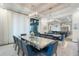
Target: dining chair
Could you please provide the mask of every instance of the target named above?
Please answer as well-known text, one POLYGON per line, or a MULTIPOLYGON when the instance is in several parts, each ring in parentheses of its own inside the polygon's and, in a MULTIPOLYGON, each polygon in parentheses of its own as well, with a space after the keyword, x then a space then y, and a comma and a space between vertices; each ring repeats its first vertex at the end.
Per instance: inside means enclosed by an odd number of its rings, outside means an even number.
POLYGON ((61 34, 61 41, 63 41, 65 37, 64 33, 62 36, 61 34))
POLYGON ((61 40, 60 40, 62 44, 62 47, 65 43, 65 34, 61 35, 61 40))
POLYGON ((17 37, 13 35, 14 43, 15 47, 14 45, 15 49, 16 50, 18 46, 18 41, 17 37))
POLYGON ((18 50, 17 54, 19 55, 21 50, 22 54, 22 56, 24 56, 23 47, 23 43, 22 42, 28 43, 27 42, 27 41, 22 39, 21 37, 16 37, 17 39, 18 50))
POLYGON ((40 51, 40 55, 43 56, 53 56, 55 54, 57 57, 57 51, 58 41, 54 43, 51 43, 46 47, 40 51))
POLYGON ((36 56, 38 54, 38 50, 31 45, 26 42, 22 40, 23 53, 25 53, 22 55, 28 56, 26 55, 31 56, 36 56))
POLYGON ((23 51, 22 42, 21 38, 17 38, 18 40, 18 50, 17 54, 19 55, 21 50, 22 54, 23 56, 23 51))

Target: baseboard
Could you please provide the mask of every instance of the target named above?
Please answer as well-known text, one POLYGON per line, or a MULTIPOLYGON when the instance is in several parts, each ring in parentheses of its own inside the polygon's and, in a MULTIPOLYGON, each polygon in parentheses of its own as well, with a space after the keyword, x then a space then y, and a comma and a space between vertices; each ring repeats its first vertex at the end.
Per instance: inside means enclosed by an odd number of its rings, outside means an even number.
POLYGON ((72 41, 70 42, 79 43, 76 41, 72 41))
POLYGON ((9 45, 10 44, 15 44, 13 43, 6 43, 8 44, 4 44, 0 45, 1 46, 9 45))

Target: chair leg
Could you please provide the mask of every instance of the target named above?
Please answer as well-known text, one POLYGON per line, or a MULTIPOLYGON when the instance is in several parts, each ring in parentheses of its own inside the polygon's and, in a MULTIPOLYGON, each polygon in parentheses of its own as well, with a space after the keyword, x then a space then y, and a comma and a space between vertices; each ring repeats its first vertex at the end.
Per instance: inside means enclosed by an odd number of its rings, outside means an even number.
POLYGON ((18 50, 17 54, 19 55, 20 50, 18 46, 18 50))
POLYGON ((17 45, 15 45, 15 51, 17 49, 17 45))
POLYGON ((22 52, 22 56, 24 56, 24 52, 22 52))
POLYGON ((57 57, 57 52, 55 54, 57 57))
POLYGON ((21 48, 22 54, 23 57, 24 55, 23 48, 22 50, 21 48))

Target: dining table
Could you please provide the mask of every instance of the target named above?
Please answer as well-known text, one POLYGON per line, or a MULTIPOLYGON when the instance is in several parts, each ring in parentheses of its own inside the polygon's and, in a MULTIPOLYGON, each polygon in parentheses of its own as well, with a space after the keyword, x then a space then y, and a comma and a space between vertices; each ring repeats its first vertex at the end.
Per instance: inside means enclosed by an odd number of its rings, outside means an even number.
POLYGON ((50 44, 53 43, 54 43, 58 40, 54 40, 46 38, 34 36, 33 37, 31 36, 21 36, 21 38, 27 41, 28 41, 29 44, 33 46, 39 50, 43 49, 44 48, 50 44))

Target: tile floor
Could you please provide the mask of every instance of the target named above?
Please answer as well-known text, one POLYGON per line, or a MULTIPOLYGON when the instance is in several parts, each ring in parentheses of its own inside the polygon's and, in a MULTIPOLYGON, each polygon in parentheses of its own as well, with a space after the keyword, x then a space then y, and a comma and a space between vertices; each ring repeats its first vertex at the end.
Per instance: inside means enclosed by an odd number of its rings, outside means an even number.
MULTIPOLYGON (((58 57, 59 56, 78 56, 78 43, 76 43, 69 41, 65 41, 65 45, 63 47, 63 44, 62 46, 60 42, 57 50, 58 57)), ((0 46, 0 56, 17 56, 17 52, 14 50, 13 45, 14 44, 9 44, 11 45, 0 46)))
POLYGON ((17 56, 17 53, 14 49, 13 44, 9 44, 11 45, 0 46, 0 56, 17 56))
POLYGON ((64 46, 60 45, 58 47, 58 51, 57 49, 58 56, 78 56, 78 43, 74 43, 69 41, 66 41, 64 46))

